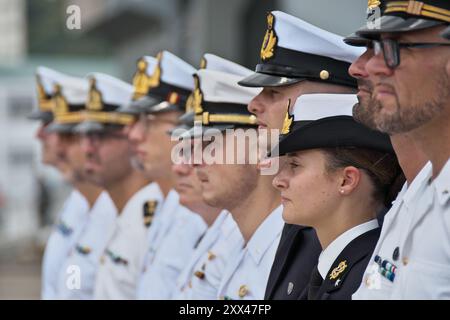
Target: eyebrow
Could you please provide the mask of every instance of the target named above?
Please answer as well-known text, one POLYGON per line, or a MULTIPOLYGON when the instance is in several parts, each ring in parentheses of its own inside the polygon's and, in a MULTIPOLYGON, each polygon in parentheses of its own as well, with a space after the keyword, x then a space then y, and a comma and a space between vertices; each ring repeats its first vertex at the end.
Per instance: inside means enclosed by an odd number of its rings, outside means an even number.
POLYGON ((298 152, 292 152, 294 153, 289 153, 288 152, 287 157, 291 159, 294 158, 300 159, 302 158, 301 155, 298 154, 298 152))

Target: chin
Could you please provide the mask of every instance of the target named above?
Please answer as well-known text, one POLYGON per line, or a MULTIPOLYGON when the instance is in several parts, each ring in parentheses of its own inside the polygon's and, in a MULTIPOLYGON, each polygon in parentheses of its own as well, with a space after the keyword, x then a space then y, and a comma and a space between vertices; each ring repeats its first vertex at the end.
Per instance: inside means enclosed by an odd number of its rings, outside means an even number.
POLYGON ((189 207, 191 203, 191 201, 189 201, 189 197, 188 197, 177 191, 179 194, 179 202, 181 205, 189 208, 189 207))
POLYGON ((282 217, 285 222, 289 224, 295 224, 293 220, 294 216, 292 212, 292 209, 288 207, 285 205, 283 205, 283 208, 282 217))
POLYGON ((210 206, 214 207, 218 207, 218 205, 220 202, 216 195, 213 193, 209 191, 210 192, 206 191, 208 192, 203 192, 202 195, 204 202, 210 206))
POLYGON ((302 216, 301 212, 297 211, 288 204, 288 206, 284 205, 283 210, 282 217, 285 222, 289 224, 299 225, 306 226, 310 226, 309 219, 306 217, 302 216))

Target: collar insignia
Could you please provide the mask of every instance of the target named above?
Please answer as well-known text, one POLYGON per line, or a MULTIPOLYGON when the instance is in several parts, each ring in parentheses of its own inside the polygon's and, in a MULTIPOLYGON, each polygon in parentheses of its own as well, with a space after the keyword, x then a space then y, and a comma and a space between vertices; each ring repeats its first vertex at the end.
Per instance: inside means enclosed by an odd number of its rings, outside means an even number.
POLYGON ((341 262, 340 262, 338 266, 337 267, 333 269, 329 276, 331 281, 337 278, 347 267, 347 261, 345 260, 341 262))
POLYGON ((290 110, 290 102, 291 100, 289 98, 286 114, 283 125, 282 129, 281 134, 287 134, 291 131, 292 127, 293 119, 293 115, 290 115, 289 108, 290 110))

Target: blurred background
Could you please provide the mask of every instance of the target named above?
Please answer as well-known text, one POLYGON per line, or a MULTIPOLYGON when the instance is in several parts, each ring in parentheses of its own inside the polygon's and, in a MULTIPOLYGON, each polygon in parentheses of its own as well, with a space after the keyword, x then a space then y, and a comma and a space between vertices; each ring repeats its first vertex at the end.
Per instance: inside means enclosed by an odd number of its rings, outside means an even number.
POLYGON ((143 55, 156 55, 159 50, 167 49, 197 67, 203 53, 210 52, 239 63, 251 69, 258 63, 260 47, 266 27, 266 12, 273 10, 280 10, 301 18, 322 28, 343 35, 349 34, 364 22, 367 4, 365 0, 152 0, 0 0, 0 299, 38 299, 40 290, 40 261, 54 218, 70 191, 70 186, 66 185, 56 171, 40 164, 39 144, 34 137, 38 124, 25 118, 37 104, 34 73, 37 66, 42 65, 77 76, 83 76, 92 71, 104 72, 130 82, 135 71, 136 60, 143 55))

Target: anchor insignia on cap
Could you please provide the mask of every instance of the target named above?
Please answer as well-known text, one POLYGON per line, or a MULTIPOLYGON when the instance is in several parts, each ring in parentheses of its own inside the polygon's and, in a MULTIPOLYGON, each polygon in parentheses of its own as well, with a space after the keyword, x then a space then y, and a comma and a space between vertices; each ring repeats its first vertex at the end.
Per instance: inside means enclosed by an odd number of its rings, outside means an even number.
POLYGON ((97 111, 102 109, 103 107, 102 97, 101 93, 96 87, 96 82, 95 78, 91 78, 90 81, 90 87, 88 101, 86 105, 87 109, 97 111))
POLYGON ((277 41, 277 38, 273 27, 275 18, 274 17, 270 12, 267 16, 267 24, 268 24, 267 28, 262 45, 260 55, 262 60, 265 60, 270 58, 273 57, 274 53, 274 49, 276 45, 277 41))

